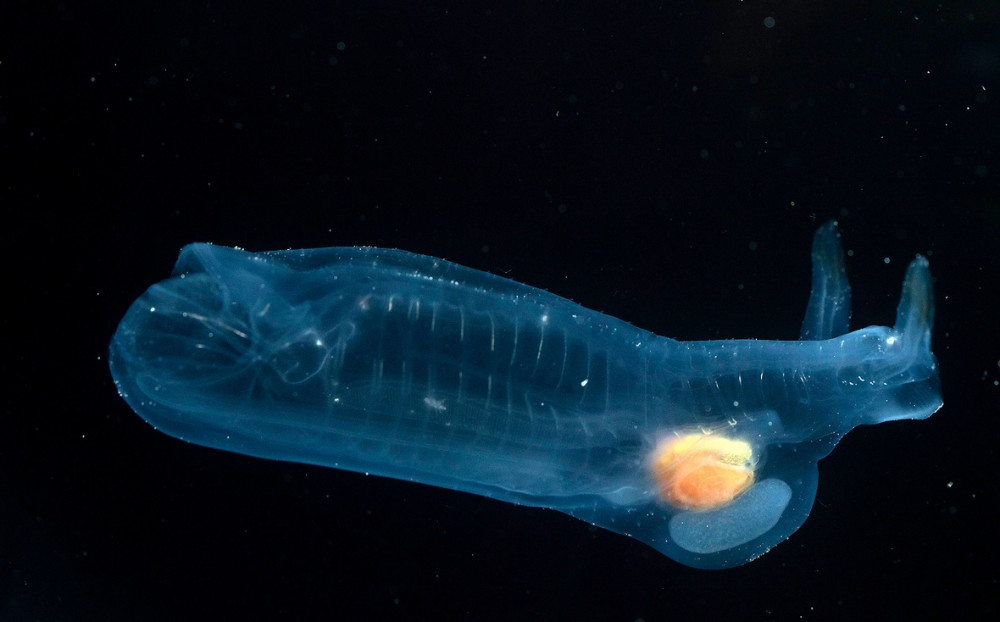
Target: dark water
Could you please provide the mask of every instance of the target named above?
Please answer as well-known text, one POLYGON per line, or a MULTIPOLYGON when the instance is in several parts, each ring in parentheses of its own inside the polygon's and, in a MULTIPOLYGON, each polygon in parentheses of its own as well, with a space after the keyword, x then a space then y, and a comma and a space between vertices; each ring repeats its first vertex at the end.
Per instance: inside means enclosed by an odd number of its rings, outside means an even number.
POLYGON ((925 618, 982 619, 998 614, 996 447, 1000 444, 1000 344, 996 322, 1000 235, 1000 12, 994 3, 661 3, 597 8, 594 3, 247 2, 97 3, 7 2, 0 9, 0 230, 4 244, 3 353, 4 400, 0 416, 0 620, 581 620, 925 618), (853 291, 853 327, 892 323, 904 267, 917 252, 928 255, 936 289, 935 351, 940 361, 945 408, 927 421, 893 423, 853 431, 821 465, 817 504, 801 530, 755 563, 712 573, 686 568, 634 541, 563 516, 417 485, 298 465, 263 461, 188 445, 152 430, 116 395, 104 359, 107 342, 130 301, 168 273, 182 244, 202 240, 255 250, 371 244, 431 254, 538 286, 664 335, 679 338, 796 338, 808 295, 810 235, 831 217, 839 220, 853 291))

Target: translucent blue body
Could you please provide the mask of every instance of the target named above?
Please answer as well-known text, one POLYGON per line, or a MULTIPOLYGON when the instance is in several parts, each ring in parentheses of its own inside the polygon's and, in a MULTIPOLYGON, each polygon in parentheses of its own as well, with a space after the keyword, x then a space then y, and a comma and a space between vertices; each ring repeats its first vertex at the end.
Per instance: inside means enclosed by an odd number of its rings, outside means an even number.
POLYGON ((936 361, 929 347, 933 307, 928 261, 918 256, 907 269, 895 326, 848 331, 849 291, 837 232, 832 222, 817 231, 813 249, 813 288, 799 342, 735 340, 681 342, 658 336, 544 291, 427 256, 373 248, 335 248, 256 253, 203 244, 185 246, 170 278, 152 287, 129 308, 110 344, 110 367, 119 391, 134 410, 160 431, 193 443, 266 458, 310 463, 435 485, 525 505, 552 508, 644 542, 681 563, 700 568, 727 568, 755 559, 794 532, 809 514, 817 486, 817 463, 855 425, 928 417, 941 406, 936 361), (650 453, 662 439, 694 430, 745 439, 756 455, 754 484, 723 507, 705 511, 675 507, 661 499, 649 467, 650 453))

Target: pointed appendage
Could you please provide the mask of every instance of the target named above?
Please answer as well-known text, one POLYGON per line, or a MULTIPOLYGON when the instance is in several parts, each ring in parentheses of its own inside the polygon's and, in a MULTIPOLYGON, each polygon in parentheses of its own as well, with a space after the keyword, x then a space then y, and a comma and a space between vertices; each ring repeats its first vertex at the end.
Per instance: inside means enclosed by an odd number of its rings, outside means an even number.
POLYGON ((908 348, 931 350, 929 346, 934 313, 933 292, 928 260, 919 254, 910 264, 907 270, 897 311, 895 330, 900 333, 908 348))
POLYGON ((823 340, 847 333, 849 329, 850 307, 850 287, 847 277, 843 252, 839 239, 835 221, 829 221, 820 228, 814 236, 812 251, 812 288, 800 335, 800 340, 823 340))

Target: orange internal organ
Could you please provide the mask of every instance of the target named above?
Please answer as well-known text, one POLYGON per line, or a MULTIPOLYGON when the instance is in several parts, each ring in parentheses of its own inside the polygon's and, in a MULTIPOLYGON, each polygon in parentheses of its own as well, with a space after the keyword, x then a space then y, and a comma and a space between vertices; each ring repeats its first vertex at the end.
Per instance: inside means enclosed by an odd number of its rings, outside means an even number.
POLYGON ((754 479, 753 449, 746 441, 705 434, 688 434, 682 436, 670 438, 660 442, 652 454, 651 469, 662 499, 673 506, 691 510, 710 510, 724 506, 752 484, 754 479))

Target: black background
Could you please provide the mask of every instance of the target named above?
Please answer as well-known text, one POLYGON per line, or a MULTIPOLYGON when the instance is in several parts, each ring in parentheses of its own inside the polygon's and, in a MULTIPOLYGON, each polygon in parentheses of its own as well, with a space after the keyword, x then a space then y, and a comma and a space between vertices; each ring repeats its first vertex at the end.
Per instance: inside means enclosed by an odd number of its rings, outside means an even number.
POLYGON ((370 620, 987 619, 998 614, 997 449, 1000 445, 1000 343, 997 326, 1000 225, 1000 29, 997 2, 395 2, 60 2, 17 0, 0 4, 0 203, 3 243, 3 407, 0 422, 0 620, 370 620), (350 245, 397 247, 445 258, 543 288, 669 337, 795 339, 808 296, 810 235, 830 217, 839 220, 854 292, 853 326, 892 323, 905 264, 918 252, 929 255, 936 286, 935 350, 940 360, 945 408, 931 419, 854 430, 822 464, 817 504, 802 529, 763 558, 737 569, 711 572, 685 568, 642 544, 558 514, 417 485, 295 464, 275 463, 188 445, 152 430, 116 395, 104 359, 106 344, 130 301, 168 273, 181 245, 203 240, 255 250, 350 245))

